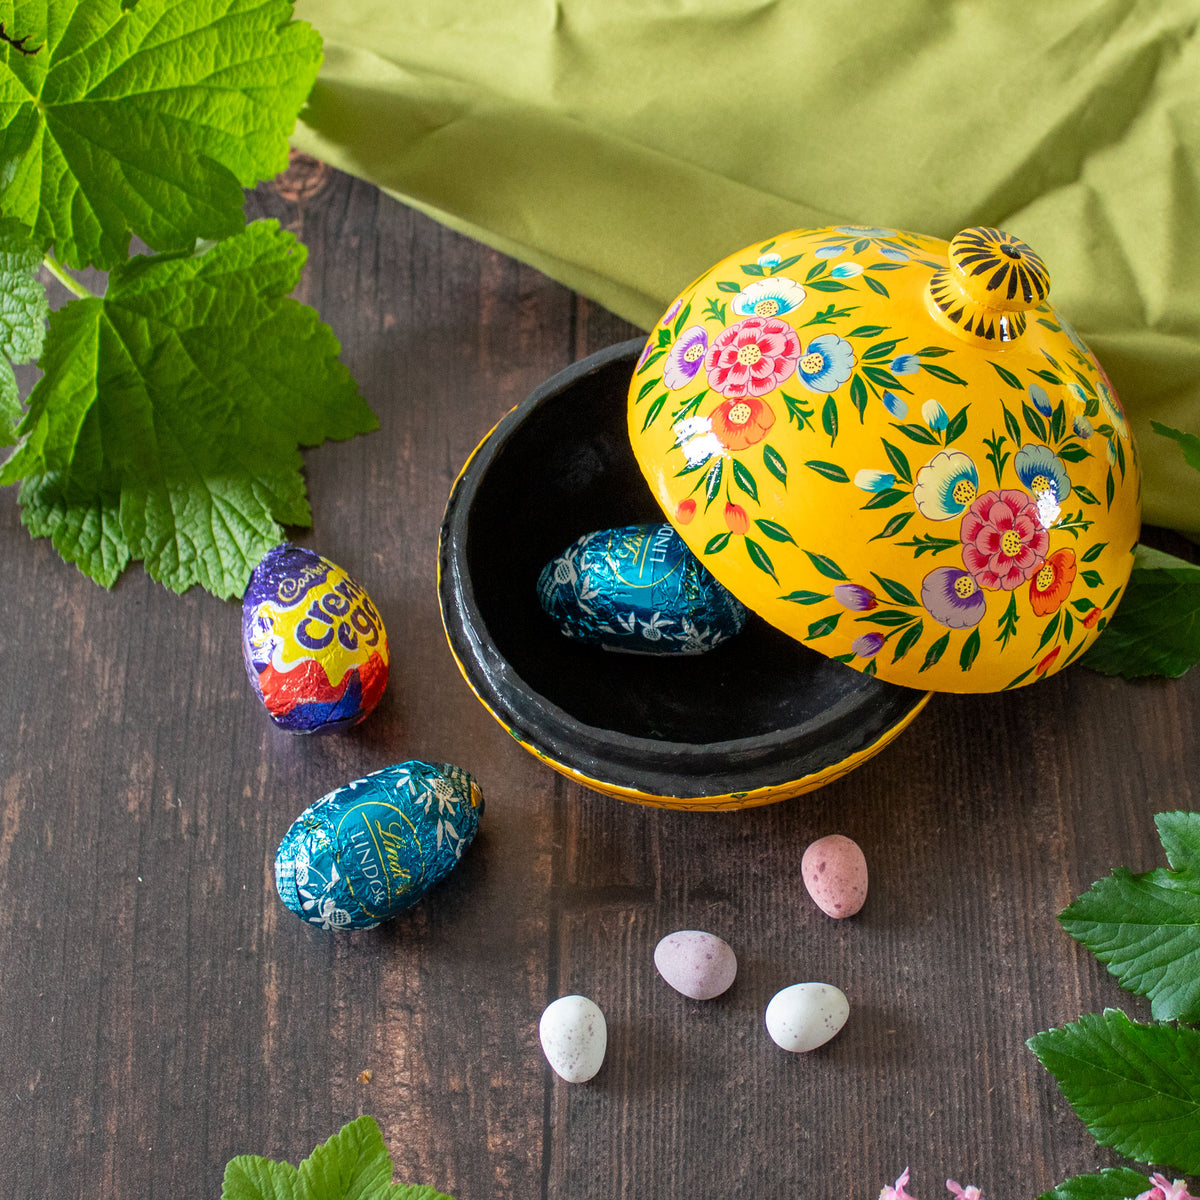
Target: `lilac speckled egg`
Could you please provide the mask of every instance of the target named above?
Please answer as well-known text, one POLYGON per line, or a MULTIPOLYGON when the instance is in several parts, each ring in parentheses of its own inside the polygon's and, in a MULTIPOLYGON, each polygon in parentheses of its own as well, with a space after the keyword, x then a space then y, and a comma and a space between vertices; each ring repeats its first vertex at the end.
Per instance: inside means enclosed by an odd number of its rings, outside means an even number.
POLYGON ((543 1012, 539 1025, 539 1037, 547 1062, 559 1076, 569 1083, 583 1083, 593 1078, 603 1064, 607 1043, 607 1029, 603 1013, 593 1001, 581 995, 568 995, 555 1000, 543 1012))
POLYGON ((736 957, 730 946, 722 939, 710 933, 694 930, 684 930, 670 934, 660 940, 654 951, 654 964, 667 983, 682 994, 696 1000, 709 1000, 725 992, 734 982, 737 969, 736 957))
POLYGON ((849 1015, 849 1003, 843 992, 833 985, 815 982, 793 984, 778 992, 768 1004, 765 1015, 766 1028, 773 1041, 783 1049, 795 1053, 807 1053, 826 1043, 842 1029, 849 1015))
POLYGON ((862 849, 851 839, 837 833, 819 839, 811 844, 804 853, 801 865, 802 879, 811 897, 822 911, 832 918, 848 918, 860 911, 866 901, 868 886, 868 868, 862 849))

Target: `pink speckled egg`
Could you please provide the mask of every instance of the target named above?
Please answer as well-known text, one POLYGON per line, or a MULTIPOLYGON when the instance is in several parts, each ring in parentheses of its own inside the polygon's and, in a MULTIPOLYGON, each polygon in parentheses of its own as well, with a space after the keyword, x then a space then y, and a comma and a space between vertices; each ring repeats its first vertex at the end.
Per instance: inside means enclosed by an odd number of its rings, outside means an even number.
POLYGON ((654 952, 654 964, 664 980, 677 991, 690 998, 700 1000, 712 999, 726 991, 734 982, 737 968, 736 955, 724 940, 710 933, 694 930, 685 930, 669 934, 660 940, 654 952))
POLYGON ((830 917, 841 919, 858 913, 865 903, 868 887, 868 868, 862 849, 851 839, 839 834, 832 834, 821 838, 811 844, 804 853, 801 865, 802 878, 806 888, 817 906, 830 917))

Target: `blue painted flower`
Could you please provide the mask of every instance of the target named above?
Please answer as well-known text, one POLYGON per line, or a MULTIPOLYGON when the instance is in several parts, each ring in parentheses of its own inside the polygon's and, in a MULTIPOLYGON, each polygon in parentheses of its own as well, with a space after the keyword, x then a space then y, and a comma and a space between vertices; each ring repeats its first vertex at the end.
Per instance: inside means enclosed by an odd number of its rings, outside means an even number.
POLYGON ((1107 460, 1110 465, 1116 465, 1117 460, 1116 445, 1115 441, 1109 437, 1106 442, 1106 456, 1107 460))
POLYGON ((841 280, 839 279, 853 278, 862 274, 864 269, 859 263, 853 262, 845 262, 837 265, 830 270, 830 278, 841 280))
POLYGON ((829 259, 838 257, 846 252, 846 246, 839 244, 837 245, 829 245, 820 247, 814 251, 814 256, 823 259, 829 259))
POLYGON ((894 486, 895 480, 895 474, 871 469, 862 469, 857 472, 854 478, 854 484, 862 490, 874 493, 888 490, 894 486))
POLYGON ((794 310, 805 300, 806 292, 802 286, 790 278, 780 276, 755 281, 742 290, 731 302, 732 311, 743 317, 776 317, 794 310))
POLYGON ((775 252, 770 252, 760 255, 757 259, 757 264, 765 270, 772 273, 779 265, 782 260, 780 255, 775 252))
POLYGON ((883 242, 878 248, 881 255, 886 258, 898 262, 905 262, 909 261, 910 255, 898 246, 889 242, 883 242))
POLYGON ((1044 493, 1048 493, 1055 503, 1062 504, 1071 492, 1071 484, 1064 465, 1048 446, 1034 443, 1022 445, 1014 457, 1014 467, 1020 480, 1035 499, 1039 500, 1044 493))
POLYGON ((1094 429, 1087 417, 1082 414, 1078 414, 1073 421, 1073 430, 1076 436, 1085 441, 1094 435, 1094 429))
POLYGON ((969 572, 953 566, 942 566, 926 575, 921 585, 921 601, 931 616, 941 624, 953 629, 971 628, 978 624, 986 611, 986 601, 981 589, 969 572))
POLYGON ((927 518, 933 520, 946 520, 956 517, 976 500, 978 493, 978 472, 971 458, 960 451, 948 450, 937 453, 917 474, 913 495, 918 510, 927 518))
POLYGON ((1028 393, 1030 400, 1039 413, 1046 417, 1051 417, 1053 410, 1053 406, 1045 390, 1038 385, 1033 384, 1028 387, 1028 393))
POLYGON ((889 368, 894 375, 905 375, 918 373, 921 365, 919 359, 916 355, 908 354, 902 354, 892 360, 889 368))
POLYGON ((904 399, 885 389, 881 397, 882 402, 889 413, 898 419, 903 419, 908 413, 908 404, 904 399))
POLYGON ((1098 384, 1097 390, 1102 410, 1112 424, 1118 436, 1127 441, 1129 440, 1129 427, 1123 410, 1113 391, 1101 380, 1098 384))
POLYGON ((831 393, 849 379, 856 361, 853 349, 848 341, 834 334, 824 334, 812 340, 799 360, 797 366, 797 374, 802 384, 811 390, 821 393, 831 393))
POLYGON ((708 336, 702 325, 693 325, 682 332, 668 353, 663 371, 663 382, 669 390, 676 390, 683 387, 691 381, 699 370, 708 347, 708 336))
POLYGON ((948 415, 942 405, 934 399, 930 399, 922 405, 922 417, 931 430, 939 432, 945 429, 948 424, 948 415))

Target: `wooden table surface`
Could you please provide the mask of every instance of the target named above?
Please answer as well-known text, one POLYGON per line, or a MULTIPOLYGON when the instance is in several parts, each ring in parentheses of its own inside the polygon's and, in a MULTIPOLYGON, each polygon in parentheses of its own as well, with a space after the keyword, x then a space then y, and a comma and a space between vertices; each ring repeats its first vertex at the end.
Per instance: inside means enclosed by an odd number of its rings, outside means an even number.
POLYGON ((355 1115, 378 1118, 401 1181, 433 1184, 458 1199, 874 1200, 907 1164, 921 1200, 942 1195, 946 1176, 981 1186, 985 1200, 1030 1199, 1066 1176, 1125 1161, 1097 1148, 1024 1043, 1032 1033, 1113 1004, 1144 1020, 1150 1014, 1060 929, 1054 914, 1112 866, 1162 866, 1152 814, 1196 805, 1200 676, 1134 685, 1074 668, 1031 688, 993 697, 937 697, 891 748, 848 777, 810 796, 738 814, 683 814, 628 805, 568 782, 525 753, 477 703, 456 669, 441 629, 435 585, 437 532, 450 483, 481 436, 543 378, 636 330, 530 269, 442 228, 364 184, 302 160, 249 204, 298 232, 311 254, 299 295, 320 310, 381 424, 379 433, 306 453, 314 527, 295 535, 365 583, 387 623, 392 679, 378 710, 351 734, 303 740, 272 728, 251 694, 240 659, 240 607, 196 590, 177 598, 133 568, 106 594, 19 526, 15 488, 0 492, 0 650, 7 681, 0 698, 0 1123, 15 1143, 0 1158, 3 1200, 217 1200, 226 1160, 246 1151, 296 1162, 355 1115), (477 776, 488 800, 481 833, 458 870, 419 906, 379 930, 334 936, 299 922, 277 900, 270 866, 280 837, 301 808, 347 780, 408 757, 457 763, 477 776), (548 1001, 572 991, 592 996, 609 1020, 608 1059, 590 1085, 558 1082, 539 1053, 537 1019, 548 1001), (852 1016, 839 1037, 809 1056, 783 1053, 766 1036, 762 1012, 776 990, 804 979, 835 983, 849 995, 852 1016), (740 958, 736 985, 715 1002, 688 1002, 656 976, 651 955, 658 938, 679 928, 707 928, 728 940, 740 958), (872 868, 870 898, 857 918, 834 923, 808 900, 798 866, 809 841, 835 831, 857 839, 872 868))

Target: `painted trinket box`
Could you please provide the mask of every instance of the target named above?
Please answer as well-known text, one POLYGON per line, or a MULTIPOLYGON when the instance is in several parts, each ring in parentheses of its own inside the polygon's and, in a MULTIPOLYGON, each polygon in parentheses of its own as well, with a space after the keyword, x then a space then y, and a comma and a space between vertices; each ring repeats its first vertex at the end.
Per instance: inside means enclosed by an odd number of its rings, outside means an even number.
POLYGON ((449 644, 469 685, 520 744, 571 778, 624 799, 694 809, 734 808, 780 800, 839 778, 886 746, 919 712, 931 690, 988 691, 1026 685, 1074 661, 1101 631, 1127 584, 1140 522, 1139 464, 1127 421, 1102 367, 1049 304, 1046 268, 1030 248, 998 230, 968 229, 952 242, 891 230, 847 226, 788 233, 719 262, 678 296, 649 337, 596 354, 552 378, 506 416, 478 447, 451 492, 441 535, 439 592, 449 644), (751 611, 742 633, 701 657, 673 659, 608 654, 561 637, 537 601, 538 572, 566 545, 593 530, 660 521, 665 515, 702 564, 751 611))

